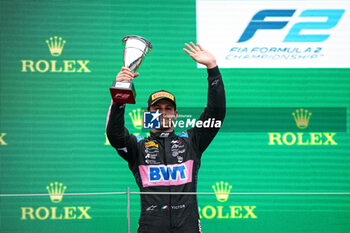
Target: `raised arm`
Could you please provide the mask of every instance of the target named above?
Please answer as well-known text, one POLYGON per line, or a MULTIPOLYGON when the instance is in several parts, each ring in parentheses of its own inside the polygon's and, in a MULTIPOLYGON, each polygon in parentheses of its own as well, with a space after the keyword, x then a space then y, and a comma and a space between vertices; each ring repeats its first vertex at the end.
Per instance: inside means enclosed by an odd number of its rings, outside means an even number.
MULTIPOLYGON (((119 155, 129 162, 132 162, 133 153, 135 153, 136 147, 136 138, 131 133, 130 135, 128 131, 125 127, 124 115, 125 109, 125 104, 117 103, 112 102, 109 111, 107 118, 107 122, 106 131, 108 139, 110 143, 117 151, 119 155)), ((139 75, 138 73, 132 74, 128 68, 123 67, 117 76, 117 81, 130 81, 139 75)))
MULTIPOLYGON (((208 51, 202 48, 199 44, 195 45, 191 41, 191 45, 185 44, 188 49, 183 50, 190 55, 194 60, 203 65, 207 66, 208 78, 208 87, 207 104, 204 110, 199 119, 199 120, 203 122, 209 119, 213 120, 215 122, 221 122, 218 124, 214 124, 215 127, 222 124, 225 117, 226 110, 226 106, 225 91, 223 81, 219 70, 217 66, 215 57, 208 51)), ((194 143, 197 147, 200 152, 203 153, 218 132, 219 128, 217 127, 201 128, 195 127, 189 130, 190 134, 194 143)))

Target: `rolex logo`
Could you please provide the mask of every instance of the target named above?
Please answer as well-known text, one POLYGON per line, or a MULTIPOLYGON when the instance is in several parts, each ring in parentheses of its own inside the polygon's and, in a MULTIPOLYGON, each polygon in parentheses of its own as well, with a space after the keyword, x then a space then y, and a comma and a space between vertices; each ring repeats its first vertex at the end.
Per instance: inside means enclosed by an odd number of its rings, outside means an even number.
MULTIPOLYGON (((220 204, 216 206, 215 205, 199 206, 198 207, 199 214, 200 218, 211 219, 224 219, 228 220, 243 219, 254 219, 258 218, 254 212, 254 209, 256 209, 256 206, 229 205, 228 203, 224 204, 220 204)), ((232 186, 225 182, 221 181, 212 186, 216 195, 217 200, 220 202, 226 202, 228 199, 230 191, 232 186)))
POLYGON ((219 184, 219 182, 216 183, 216 187, 214 184, 212 187, 215 193, 216 193, 216 197, 219 202, 226 202, 228 200, 229 194, 230 191, 232 187, 230 184, 230 187, 226 181, 225 184, 222 180, 219 184))
POLYGON ((46 42, 48 45, 50 52, 52 56, 60 56, 62 52, 64 45, 66 42, 66 41, 61 39, 63 38, 61 37, 54 36, 54 38, 50 37, 50 40, 46 40, 46 42))
POLYGON ((135 128, 138 129, 142 129, 143 123, 142 116, 144 111, 142 109, 142 113, 141 114, 141 110, 139 107, 137 110, 133 110, 132 113, 130 112, 129 111, 129 115, 135 128))
POLYGON ((4 140, 4 136, 5 137, 7 133, 0 133, 0 144, 1 146, 5 146, 8 145, 6 141, 4 140))
MULTIPOLYGON (((43 221, 46 220, 51 221, 51 220, 55 221, 60 220, 80 220, 84 219, 85 220, 92 219, 88 212, 91 208, 91 206, 71 206, 73 205, 65 206, 60 206, 63 204, 55 205, 50 204, 52 205, 48 206, 43 206, 43 205, 31 207, 27 206, 25 207, 21 207, 21 220, 39 220, 43 221)), ((61 183, 55 182, 50 184, 50 186, 46 186, 50 196, 51 202, 55 203, 59 203, 62 201, 63 195, 67 187, 61 183)))
POLYGON ((61 182, 58 186, 58 182, 53 183, 55 184, 51 183, 50 186, 46 186, 47 191, 48 190, 50 197, 51 201, 54 203, 58 203, 62 201, 63 195, 66 189, 66 186, 63 186, 63 185, 61 182))
MULTIPOLYGON (((44 73, 48 72, 53 73, 89 73, 92 71, 88 68, 89 60, 74 60, 67 58, 64 60, 43 60, 45 59, 35 60, 26 59, 21 60, 22 68, 21 72, 35 72, 44 73)), ((56 57, 61 56, 66 40, 61 39, 63 38, 58 36, 54 36, 45 41, 52 56, 56 57)), ((74 43, 69 43, 70 46, 74 46, 74 43)))
MULTIPOLYGON (((285 145, 289 146, 294 145, 302 146, 317 145, 338 145, 334 137, 337 133, 329 132, 311 132, 307 133, 303 132, 296 132, 298 133, 290 132, 281 133, 277 132, 269 132, 269 141, 268 145, 285 145)), ((292 113, 292 114, 296 123, 296 126, 300 129, 306 129, 308 126, 310 118, 312 114, 306 109, 301 108, 292 113)))
POLYGON ((292 114, 294 117, 296 124, 298 128, 303 129, 307 128, 308 126, 309 121, 312 114, 305 109, 305 111, 302 107, 300 110, 295 110, 297 111, 292 113, 292 114))

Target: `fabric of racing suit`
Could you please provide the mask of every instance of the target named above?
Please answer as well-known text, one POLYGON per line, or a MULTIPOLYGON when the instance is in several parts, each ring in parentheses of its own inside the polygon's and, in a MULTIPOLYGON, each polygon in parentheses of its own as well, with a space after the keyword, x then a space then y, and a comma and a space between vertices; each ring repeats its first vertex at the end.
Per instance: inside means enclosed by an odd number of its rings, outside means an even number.
MULTIPOLYGON (((110 112, 107 128, 107 136, 112 146, 116 148, 119 155, 127 161, 141 192, 196 192, 196 187, 198 172, 200 165, 201 155, 208 146, 218 132, 219 128, 197 128, 196 126, 177 135, 173 132, 158 133, 150 132, 150 136, 146 138, 129 134, 128 130, 124 127, 124 118, 125 104, 113 103, 110 112)), ((145 195, 141 194, 141 215, 140 215, 138 232, 159 233, 175 232, 184 233, 197 233, 201 231, 196 195, 145 195)), ((222 122, 225 116, 226 106, 224 85, 218 67, 207 70, 208 74, 208 90, 207 105, 199 120, 205 121, 207 119, 211 118, 222 122)))

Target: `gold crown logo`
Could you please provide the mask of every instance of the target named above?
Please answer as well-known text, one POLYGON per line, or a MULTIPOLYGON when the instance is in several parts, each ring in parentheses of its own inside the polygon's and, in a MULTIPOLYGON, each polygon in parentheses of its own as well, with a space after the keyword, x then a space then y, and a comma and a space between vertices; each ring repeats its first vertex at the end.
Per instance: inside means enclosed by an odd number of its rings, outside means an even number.
POLYGON ((299 110, 296 110, 296 113, 293 112, 292 114, 294 117, 297 127, 301 129, 304 129, 308 127, 309 120, 312 114, 305 109, 305 112, 303 108, 301 108, 299 112, 299 110))
POLYGON ((50 185, 50 187, 48 186, 46 186, 47 191, 48 190, 50 197, 51 201, 54 203, 58 203, 62 201, 63 195, 66 189, 66 186, 63 186, 63 185, 61 182, 58 186, 58 182, 55 182, 55 186, 52 182, 50 185))
POLYGON ((227 200, 229 196, 230 191, 232 187, 230 184, 230 187, 226 181, 225 184, 222 180, 219 184, 219 182, 216 183, 216 188, 214 184, 212 187, 213 189, 216 194, 216 197, 219 202, 223 202, 227 201, 227 200))
POLYGON ((62 52, 64 45, 66 42, 64 39, 63 41, 61 37, 54 36, 54 38, 50 37, 50 41, 48 40, 46 40, 46 42, 48 45, 50 52, 52 56, 60 56, 62 52))
POLYGON ((141 114, 141 110, 139 107, 136 112, 136 110, 131 111, 134 113, 129 112, 129 115, 132 121, 135 128, 138 129, 142 129, 143 124, 142 115, 144 111, 142 109, 142 113, 141 114))

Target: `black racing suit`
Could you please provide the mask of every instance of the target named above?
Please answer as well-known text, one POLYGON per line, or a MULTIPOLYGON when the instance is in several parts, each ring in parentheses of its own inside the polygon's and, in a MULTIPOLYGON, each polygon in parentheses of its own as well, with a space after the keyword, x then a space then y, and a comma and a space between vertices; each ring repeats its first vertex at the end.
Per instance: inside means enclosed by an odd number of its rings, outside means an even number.
MULTIPOLYGON (((219 128, 198 128, 196 126, 177 135, 173 131, 166 133, 155 133, 151 132, 149 137, 145 138, 129 134, 128 130, 124 127, 124 118, 125 104, 113 103, 110 114, 107 127, 107 136, 112 146, 116 148, 119 155, 127 161, 141 192, 196 192, 196 187, 198 171, 202 154, 218 132, 219 128)), ((138 232, 158 233, 196 233, 201 232, 196 195, 145 195, 141 194, 141 215, 140 215, 138 232)), ((218 67, 208 69, 208 90, 207 105, 199 120, 205 121, 210 118, 217 120, 223 121, 225 116, 226 108, 225 92, 223 82, 218 67)))

